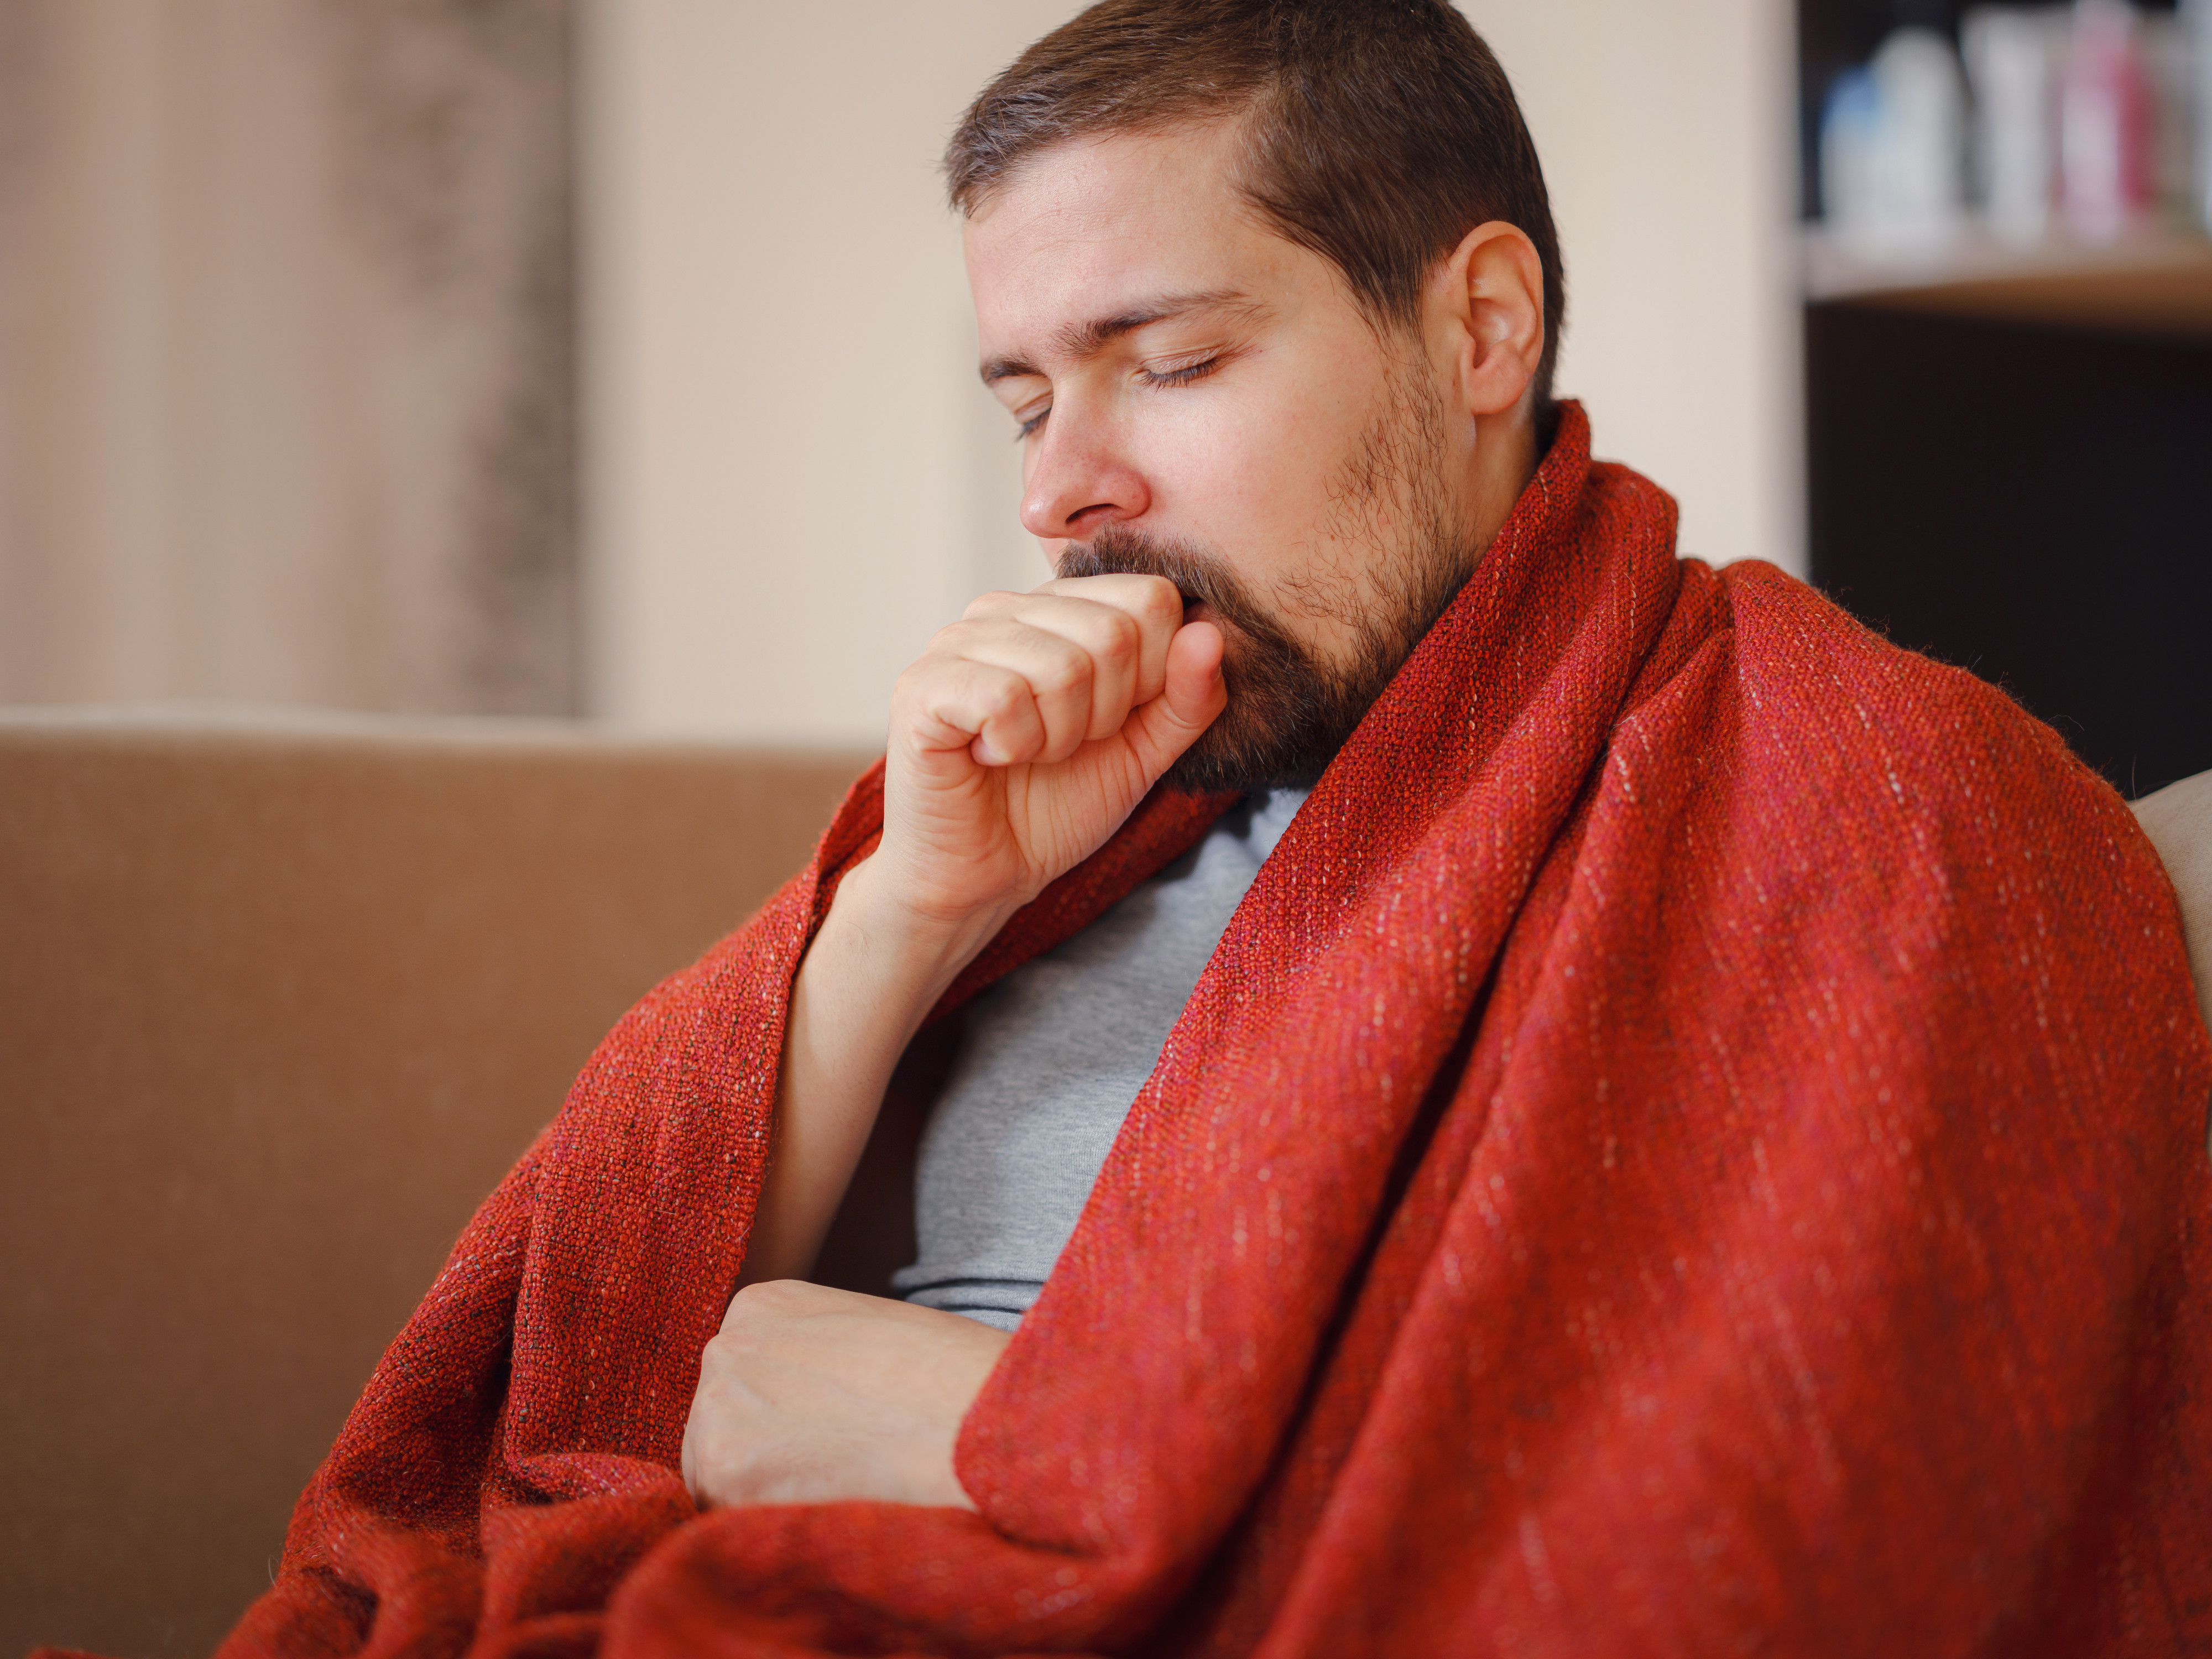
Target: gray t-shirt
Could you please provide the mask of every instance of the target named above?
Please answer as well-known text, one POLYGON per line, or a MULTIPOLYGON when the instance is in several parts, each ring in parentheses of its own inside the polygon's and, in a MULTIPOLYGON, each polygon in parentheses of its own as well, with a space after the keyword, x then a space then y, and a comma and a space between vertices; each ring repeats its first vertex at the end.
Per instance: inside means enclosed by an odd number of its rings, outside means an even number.
POLYGON ((1034 1300, 1074 1227, 1121 1125, 1237 906, 1306 794, 1280 790, 1255 796, 1228 811, 1197 847, 1142 884, 1081 933, 1011 973, 972 1005, 961 1046, 921 1140, 915 1182, 919 1261, 895 1274, 892 1286, 907 1299, 1012 1331, 1034 1300))

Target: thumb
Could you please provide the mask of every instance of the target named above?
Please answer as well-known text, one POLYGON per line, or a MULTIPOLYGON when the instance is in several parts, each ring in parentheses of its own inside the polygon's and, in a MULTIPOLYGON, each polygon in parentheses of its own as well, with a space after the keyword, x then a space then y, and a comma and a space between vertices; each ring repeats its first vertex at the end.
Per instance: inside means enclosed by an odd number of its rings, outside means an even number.
POLYGON ((1170 642, 1166 660, 1164 688, 1160 695, 1133 712, 1124 730, 1145 769, 1148 784, 1157 781, 1220 714, 1228 701, 1223 665, 1226 641, 1216 623, 1201 621, 1180 628, 1170 642))

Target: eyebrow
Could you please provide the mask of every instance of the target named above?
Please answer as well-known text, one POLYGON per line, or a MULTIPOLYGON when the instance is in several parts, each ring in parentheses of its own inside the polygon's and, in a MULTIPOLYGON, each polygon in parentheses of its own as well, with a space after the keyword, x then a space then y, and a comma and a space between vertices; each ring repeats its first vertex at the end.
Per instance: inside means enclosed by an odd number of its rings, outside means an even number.
MULTIPOLYGON (((1094 356, 1113 341, 1140 329, 1198 309, 1230 309, 1255 315, 1263 308, 1248 295, 1237 290, 1217 289, 1166 295, 1110 316, 1066 325, 1054 336, 1054 345, 1059 354, 1079 362, 1094 356)), ((1006 356, 986 360, 980 370, 984 385, 992 386, 1006 379, 1042 374, 1033 362, 1018 356, 1006 356)))

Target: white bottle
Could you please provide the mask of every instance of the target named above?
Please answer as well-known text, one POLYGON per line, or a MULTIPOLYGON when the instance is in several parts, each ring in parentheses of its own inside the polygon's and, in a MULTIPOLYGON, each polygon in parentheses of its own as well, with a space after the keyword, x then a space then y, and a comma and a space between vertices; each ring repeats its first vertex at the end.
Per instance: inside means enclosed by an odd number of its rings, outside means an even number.
POLYGON ((2059 45, 2051 11, 1994 5, 1967 13, 1961 27, 1964 56, 1974 96, 1975 161, 1978 194, 1990 230, 1997 240, 2016 246, 2033 246, 2044 239, 2049 230, 2055 173, 2056 69, 2059 45))
POLYGON ((1937 255, 1952 241, 1958 227, 1963 198, 1964 110, 1957 57, 1947 40, 1931 31, 1907 27, 1890 35, 1863 73, 1846 78, 1832 97, 1823 130, 1823 185, 1831 229, 1861 255, 1887 260, 1917 260, 1937 255))

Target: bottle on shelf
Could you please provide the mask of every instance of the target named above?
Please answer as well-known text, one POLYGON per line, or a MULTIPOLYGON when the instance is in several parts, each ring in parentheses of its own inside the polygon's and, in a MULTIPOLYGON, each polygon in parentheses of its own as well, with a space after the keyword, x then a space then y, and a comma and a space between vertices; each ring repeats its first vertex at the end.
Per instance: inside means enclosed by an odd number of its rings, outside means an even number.
POLYGON ((1956 236, 1961 214, 1965 106, 1957 56, 1948 40, 1933 31, 1914 27, 1892 33, 1868 66, 1839 79, 1825 109, 1821 138, 1821 182, 1829 226, 1839 240, 1869 258, 1909 260, 1939 257, 1956 236))
POLYGON ((2124 0, 2076 0, 2071 37, 2060 73, 2058 146, 2064 216, 2074 235, 2088 243, 2109 243, 2148 219, 2156 198, 2153 93, 2141 53, 2136 15, 2124 0))
POLYGON ((1961 25, 1962 47, 1973 100, 1973 146, 1977 191, 1987 226, 1996 240, 2014 246, 2033 246, 2049 235, 2056 171, 2054 107, 2057 68, 2065 47, 2064 14, 2043 8, 1989 5, 1967 13, 1961 25))

